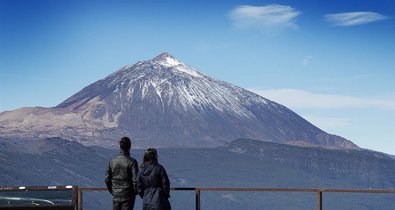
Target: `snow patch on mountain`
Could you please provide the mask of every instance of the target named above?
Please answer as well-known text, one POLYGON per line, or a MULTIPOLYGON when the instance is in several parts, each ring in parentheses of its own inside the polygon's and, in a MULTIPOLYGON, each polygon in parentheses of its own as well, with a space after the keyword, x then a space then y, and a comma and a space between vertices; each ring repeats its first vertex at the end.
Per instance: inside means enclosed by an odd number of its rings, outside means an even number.
POLYGON ((166 56, 165 59, 160 60, 158 63, 164 66, 168 67, 172 67, 176 66, 181 65, 183 64, 179 61, 170 56, 166 56))
POLYGON ((203 76, 196 71, 195 70, 188 67, 184 65, 181 66, 176 66, 175 68, 177 71, 185 73, 195 77, 201 77, 203 76))
POLYGON ((162 54, 156 57, 149 62, 152 62, 155 66, 157 65, 161 66, 158 68, 164 67, 171 68, 171 71, 173 71, 173 73, 184 73, 191 76, 196 77, 203 77, 203 75, 201 74, 196 70, 188 66, 182 62, 178 60, 169 54, 167 53, 162 53, 162 54))

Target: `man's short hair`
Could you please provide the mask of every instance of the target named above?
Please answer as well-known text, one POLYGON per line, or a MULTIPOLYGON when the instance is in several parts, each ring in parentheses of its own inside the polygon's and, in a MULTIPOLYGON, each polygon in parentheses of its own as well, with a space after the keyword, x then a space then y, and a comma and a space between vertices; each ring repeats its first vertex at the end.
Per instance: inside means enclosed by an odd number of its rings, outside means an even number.
POLYGON ((131 146, 131 140, 127 137, 122 137, 119 143, 121 149, 124 150, 130 150, 131 146))

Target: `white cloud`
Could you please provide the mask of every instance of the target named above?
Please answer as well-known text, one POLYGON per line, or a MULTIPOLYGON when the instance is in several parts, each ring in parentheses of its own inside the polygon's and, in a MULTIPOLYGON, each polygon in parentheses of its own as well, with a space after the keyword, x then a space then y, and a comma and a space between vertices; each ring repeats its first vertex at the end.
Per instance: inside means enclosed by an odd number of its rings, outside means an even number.
POLYGON ((308 116, 303 116, 306 120, 318 127, 326 130, 329 129, 336 129, 349 127, 351 125, 352 121, 351 119, 338 117, 322 117, 307 115, 308 116))
POLYGON ((244 28, 256 28, 263 29, 269 31, 287 28, 297 28, 297 26, 294 22, 295 18, 301 13, 290 6, 284 5, 272 4, 274 5, 260 6, 256 6, 244 5, 238 6, 230 11, 228 14, 228 16, 233 22, 237 27, 244 28))
POLYGON ((303 58, 303 62, 302 60, 303 64, 304 68, 305 67, 309 65, 311 60, 312 60, 313 57, 311 56, 304 56, 303 58))
POLYGON ((395 99, 380 99, 364 98, 352 96, 339 95, 331 94, 324 94, 314 93, 302 90, 296 89, 270 89, 266 90, 258 89, 250 89, 250 91, 254 92, 264 97, 286 106, 295 109, 335 109, 358 108, 373 108, 388 109, 395 110, 395 99))
POLYGON ((387 17, 378 13, 372 12, 350 12, 346 13, 342 13, 330 14, 325 15, 325 19, 329 22, 333 24, 335 26, 352 26, 370 23, 387 19, 387 17))

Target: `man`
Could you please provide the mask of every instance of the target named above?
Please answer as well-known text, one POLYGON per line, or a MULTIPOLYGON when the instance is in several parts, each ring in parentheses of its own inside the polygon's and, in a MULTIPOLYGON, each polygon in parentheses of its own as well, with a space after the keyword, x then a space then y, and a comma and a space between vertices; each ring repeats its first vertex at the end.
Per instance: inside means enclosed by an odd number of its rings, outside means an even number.
POLYGON ((133 210, 136 196, 137 192, 137 185, 138 165, 136 160, 130 156, 131 141, 128 137, 124 137, 119 141, 120 149, 120 154, 109 161, 108 169, 106 170, 105 181, 108 191, 112 194, 113 198, 113 210, 133 210))

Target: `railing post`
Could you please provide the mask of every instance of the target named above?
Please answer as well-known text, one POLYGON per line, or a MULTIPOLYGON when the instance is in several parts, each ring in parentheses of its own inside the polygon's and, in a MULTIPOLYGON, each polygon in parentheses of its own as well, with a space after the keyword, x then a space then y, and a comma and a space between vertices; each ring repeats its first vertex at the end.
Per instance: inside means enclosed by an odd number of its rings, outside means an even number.
POLYGON ((196 188, 195 189, 195 208, 196 210, 200 210, 200 190, 196 188))
POLYGON ((318 210, 322 210, 322 192, 320 189, 317 193, 317 208, 318 210))
POLYGON ((78 189, 77 202, 77 210, 82 210, 82 190, 80 189, 78 189))

